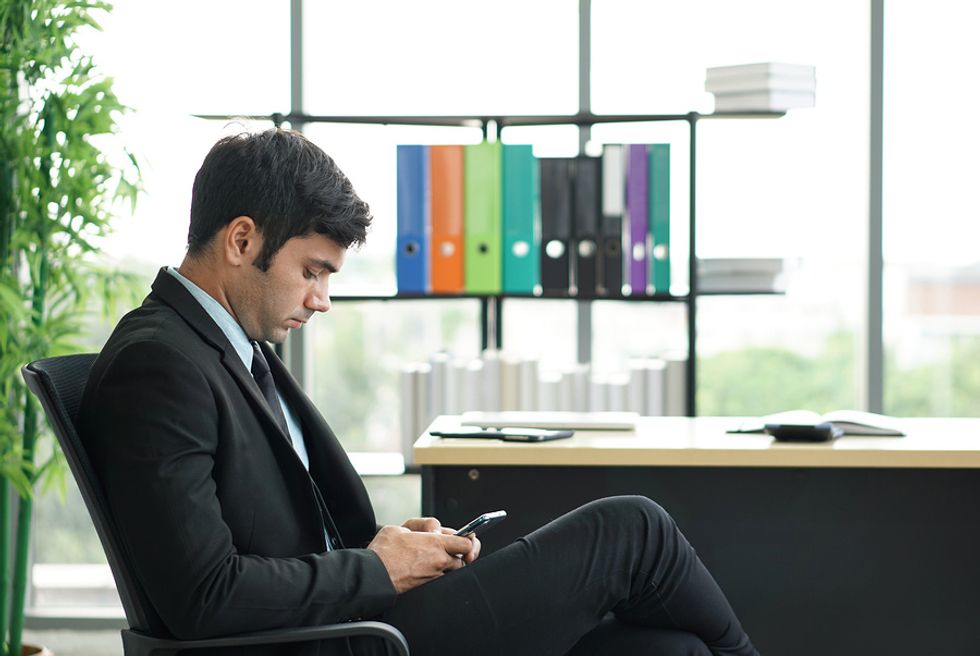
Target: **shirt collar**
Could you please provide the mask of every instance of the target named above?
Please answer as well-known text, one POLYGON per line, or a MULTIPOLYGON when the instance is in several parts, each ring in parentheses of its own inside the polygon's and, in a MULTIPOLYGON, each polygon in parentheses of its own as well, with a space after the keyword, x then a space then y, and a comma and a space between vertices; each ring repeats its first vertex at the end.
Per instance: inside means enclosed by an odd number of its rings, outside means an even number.
POLYGON ((234 348, 247 370, 251 370, 253 355, 252 343, 242 327, 220 303, 194 283, 179 273, 175 267, 166 267, 166 271, 180 282, 199 303, 221 330, 234 348))

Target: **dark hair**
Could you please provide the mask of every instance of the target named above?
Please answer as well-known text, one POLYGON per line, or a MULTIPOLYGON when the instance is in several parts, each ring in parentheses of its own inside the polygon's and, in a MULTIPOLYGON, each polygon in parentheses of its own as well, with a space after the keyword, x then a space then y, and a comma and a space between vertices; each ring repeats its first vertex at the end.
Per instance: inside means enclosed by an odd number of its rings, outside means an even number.
POLYGON ((193 186, 187 252, 192 256, 200 255, 216 233, 238 216, 250 216, 263 236, 263 249, 255 263, 263 271, 267 270, 275 253, 290 239, 317 233, 324 235, 345 248, 363 243, 372 218, 368 204, 358 197, 347 177, 326 153, 298 132, 281 129, 270 129, 257 134, 244 133, 222 139, 213 146, 196 175, 193 186))

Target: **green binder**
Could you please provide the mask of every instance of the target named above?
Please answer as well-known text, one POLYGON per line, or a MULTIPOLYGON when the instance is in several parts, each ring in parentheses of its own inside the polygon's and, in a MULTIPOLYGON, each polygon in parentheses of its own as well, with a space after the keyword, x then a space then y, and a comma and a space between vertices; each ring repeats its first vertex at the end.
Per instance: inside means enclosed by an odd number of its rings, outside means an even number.
POLYGON ((539 239, 535 229, 538 222, 538 166, 530 145, 503 145, 503 216, 503 291, 510 293, 533 293, 539 282, 539 239))
POLYGON ((670 144, 650 144, 649 149, 649 203, 650 233, 652 237, 652 251, 650 259, 650 276, 655 294, 668 294, 670 290, 671 278, 670 251, 670 144))
POLYGON ((502 286, 502 272, 501 183, 501 143, 484 143, 477 145, 467 145, 464 150, 464 245, 465 287, 468 293, 500 294, 502 286))

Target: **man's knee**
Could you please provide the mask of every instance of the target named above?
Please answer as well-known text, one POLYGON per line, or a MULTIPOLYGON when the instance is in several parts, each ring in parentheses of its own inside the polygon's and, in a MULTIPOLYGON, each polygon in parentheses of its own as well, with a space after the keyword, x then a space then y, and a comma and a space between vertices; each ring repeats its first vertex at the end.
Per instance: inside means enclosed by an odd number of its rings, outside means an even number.
POLYGON ((604 498, 587 504, 584 508, 596 514, 602 523, 608 522, 612 525, 625 530, 650 529, 657 530, 674 525, 673 520, 665 509, 647 497, 635 495, 624 495, 604 498))
POLYGON ((637 495, 623 495, 603 498, 592 503, 602 512, 634 519, 638 514, 657 522, 666 521, 672 521, 668 512, 661 506, 648 497, 637 495))

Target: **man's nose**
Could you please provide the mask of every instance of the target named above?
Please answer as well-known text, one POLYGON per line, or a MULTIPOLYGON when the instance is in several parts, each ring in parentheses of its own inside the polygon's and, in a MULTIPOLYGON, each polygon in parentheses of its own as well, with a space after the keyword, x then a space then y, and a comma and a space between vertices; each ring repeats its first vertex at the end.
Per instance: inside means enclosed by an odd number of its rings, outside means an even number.
POLYGON ((307 308, 316 312, 327 312, 331 307, 331 300, 328 292, 325 289, 321 291, 315 291, 310 294, 307 304, 307 308))

